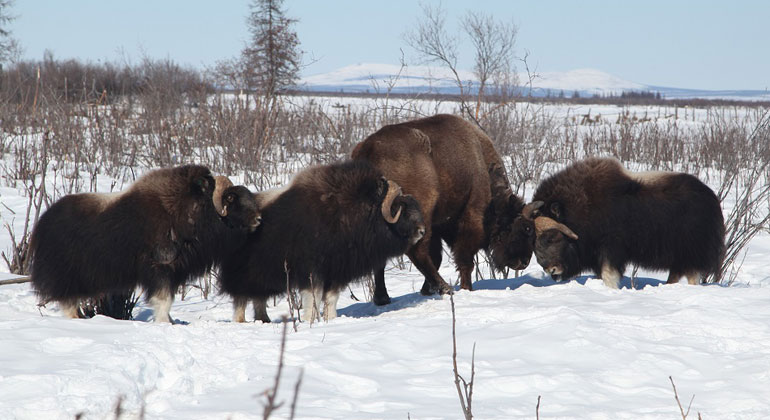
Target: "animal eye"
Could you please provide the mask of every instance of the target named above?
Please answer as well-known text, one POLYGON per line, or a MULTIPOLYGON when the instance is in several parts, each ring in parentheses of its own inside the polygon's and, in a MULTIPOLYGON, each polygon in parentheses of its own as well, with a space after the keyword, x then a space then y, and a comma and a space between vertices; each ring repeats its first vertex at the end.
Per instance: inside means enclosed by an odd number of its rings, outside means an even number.
POLYGON ((226 200, 230 203, 234 202, 235 200, 235 195, 231 193, 226 196, 226 200))
POLYGON ((531 233, 532 230, 530 226, 525 226, 525 231, 527 234, 531 233))

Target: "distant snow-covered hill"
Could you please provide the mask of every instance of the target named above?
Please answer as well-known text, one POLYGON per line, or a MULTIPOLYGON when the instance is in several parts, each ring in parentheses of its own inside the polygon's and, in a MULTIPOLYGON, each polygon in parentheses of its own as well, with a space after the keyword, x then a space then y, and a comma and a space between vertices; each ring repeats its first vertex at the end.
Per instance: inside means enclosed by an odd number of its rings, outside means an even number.
MULTIPOLYGON (((459 90, 453 74, 445 68, 428 66, 401 66, 389 64, 371 63, 360 63, 343 67, 330 72, 308 76, 301 79, 299 88, 312 91, 360 93, 384 93, 390 91, 396 93, 427 93, 458 94, 459 90)), ((563 91, 565 95, 570 96, 576 91, 582 96, 591 96, 595 94, 618 94, 631 91, 640 92, 660 92, 664 98, 693 98, 763 100, 770 100, 770 92, 761 90, 722 90, 718 91, 689 89, 648 85, 626 80, 596 69, 577 69, 564 72, 542 72, 532 81, 531 94, 535 96, 559 95, 563 91)), ((472 72, 461 70, 458 74, 464 85, 475 89, 479 86, 472 72)), ((531 91, 529 86, 523 86, 524 93, 531 91)), ((520 75, 521 79, 526 79, 526 75, 520 75)), ((526 80, 520 82, 525 85, 526 80)))

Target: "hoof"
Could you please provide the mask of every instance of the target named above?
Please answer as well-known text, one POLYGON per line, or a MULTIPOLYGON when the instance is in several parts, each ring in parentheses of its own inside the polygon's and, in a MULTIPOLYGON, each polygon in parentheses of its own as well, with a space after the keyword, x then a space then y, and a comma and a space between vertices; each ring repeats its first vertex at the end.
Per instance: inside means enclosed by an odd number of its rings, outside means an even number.
POLYGON ((375 295, 372 300, 375 305, 380 306, 386 305, 391 303, 391 298, 386 294, 383 296, 379 296, 375 295))
POLYGON ((437 291, 442 295, 449 295, 454 294, 454 289, 450 286, 448 284, 444 283, 445 284, 441 285, 439 290, 437 291))
POLYGON ((441 282, 443 283, 438 285, 433 285, 426 282, 423 286, 420 292, 423 295, 427 296, 435 294, 445 295, 446 294, 453 294, 454 289, 445 282, 441 282))

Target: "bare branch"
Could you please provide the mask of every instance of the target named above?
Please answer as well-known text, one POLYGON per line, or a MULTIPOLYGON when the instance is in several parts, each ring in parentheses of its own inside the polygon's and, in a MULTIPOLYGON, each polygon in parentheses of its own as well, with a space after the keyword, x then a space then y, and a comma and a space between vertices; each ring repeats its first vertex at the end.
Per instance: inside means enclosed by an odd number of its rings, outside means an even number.
MULTIPOLYGON (((689 414, 692 403, 695 397, 694 393, 689 404, 686 413, 684 410, 679 399, 679 398, 676 387, 673 380, 671 376, 669 376, 670 381, 672 385, 672 386, 679 409, 683 420, 687 420, 686 419, 689 414)), ((700 418, 700 413, 699 416, 700 418)))
POLYGON ((475 376, 475 342, 472 360, 472 365, 471 382, 466 382, 458 373, 457 361, 456 328, 456 321, 455 308, 453 294, 450 294, 450 299, 452 318, 452 333, 453 351, 452 356, 454 379, 455 384, 463 413, 466 420, 471 420, 473 417, 471 409, 473 388, 473 380, 475 376), (463 387, 459 386, 461 381, 463 383, 463 387))

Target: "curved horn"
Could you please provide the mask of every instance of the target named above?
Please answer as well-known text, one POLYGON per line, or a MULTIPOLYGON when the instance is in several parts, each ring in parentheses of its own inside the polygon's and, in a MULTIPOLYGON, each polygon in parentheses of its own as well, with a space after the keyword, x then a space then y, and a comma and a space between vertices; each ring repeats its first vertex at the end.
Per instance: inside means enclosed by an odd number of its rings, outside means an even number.
POLYGON ((391 209, 393 202, 395 198, 401 195, 401 187, 395 182, 388 180, 388 190, 386 195, 382 203, 381 209, 382 215, 386 222, 392 224, 397 222, 400 217, 402 208, 399 208, 395 216, 391 216, 391 209))
POLYGON ((233 184, 227 177, 223 176, 214 176, 215 182, 215 187, 212 198, 214 206, 218 214, 219 214, 223 217, 227 215, 227 210, 226 205, 223 205, 222 200, 223 191, 229 187, 233 186, 233 184))
POLYGON ((538 210, 544 205, 544 201, 534 201, 534 202, 527 204, 522 210, 522 214, 525 218, 529 219, 533 219, 533 214, 538 210))
POLYGON ((544 216, 540 216, 535 218, 534 222, 535 224, 536 235, 540 235, 544 231, 552 229, 556 229, 565 235, 575 240, 578 240, 578 235, 575 233, 565 225, 556 221, 556 220, 544 216))

